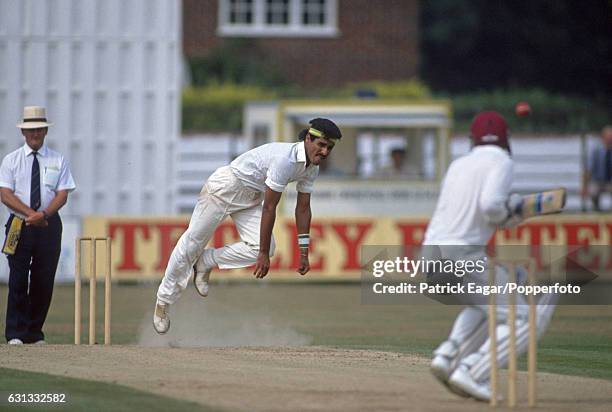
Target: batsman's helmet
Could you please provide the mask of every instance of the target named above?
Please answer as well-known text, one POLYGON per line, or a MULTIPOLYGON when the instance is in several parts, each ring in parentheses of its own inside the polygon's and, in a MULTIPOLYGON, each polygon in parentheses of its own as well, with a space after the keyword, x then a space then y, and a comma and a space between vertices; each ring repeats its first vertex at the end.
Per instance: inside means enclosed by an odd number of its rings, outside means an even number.
POLYGON ((481 112, 476 115, 471 125, 471 138, 474 146, 483 145, 496 145, 510 151, 507 123, 502 115, 494 111, 484 111, 486 112, 481 112))

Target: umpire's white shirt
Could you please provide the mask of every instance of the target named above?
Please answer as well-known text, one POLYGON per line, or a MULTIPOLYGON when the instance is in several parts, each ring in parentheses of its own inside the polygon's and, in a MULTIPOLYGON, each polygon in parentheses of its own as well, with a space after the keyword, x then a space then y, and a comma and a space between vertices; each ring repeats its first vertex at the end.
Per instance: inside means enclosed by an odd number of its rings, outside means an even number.
POLYGON ((424 241, 424 245, 486 245, 496 229, 497 225, 505 220, 508 214, 506 203, 509 195, 513 177, 513 162, 506 150, 494 145, 475 146, 470 153, 452 162, 442 183, 439 199, 433 216, 427 228, 424 241))
POLYGON ((304 142, 297 143, 270 143, 255 148, 243 154, 231 162, 230 166, 235 176, 247 186, 265 193, 266 186, 277 192, 283 192, 288 183, 297 181, 297 191, 310 194, 313 190, 314 181, 317 177, 319 168, 312 164, 306 167, 306 155, 304 142))
MULTIPOLYGON (((39 164, 41 180, 41 205, 39 210, 44 210, 50 203, 55 196, 57 191, 66 190, 71 191, 75 189, 75 183, 70 171, 68 162, 61 154, 43 145, 37 156, 39 164)), ((5 156, 0 167, 0 187, 9 188, 25 204, 29 206, 30 202, 31 177, 33 160, 32 149, 25 144, 18 149, 5 156)), ((21 215, 13 210, 13 214, 21 215)))

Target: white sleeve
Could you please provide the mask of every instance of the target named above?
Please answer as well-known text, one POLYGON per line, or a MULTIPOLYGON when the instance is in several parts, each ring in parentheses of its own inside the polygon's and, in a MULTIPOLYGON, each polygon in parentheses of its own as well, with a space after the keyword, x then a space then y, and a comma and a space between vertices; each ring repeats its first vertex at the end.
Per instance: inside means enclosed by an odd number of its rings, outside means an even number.
POLYGON ((10 188, 13 191, 15 191, 15 181, 14 174, 11 169, 9 164, 10 162, 8 158, 9 157, 5 157, 2 162, 0 166, 0 187, 10 188))
POLYGON ((504 161, 499 163, 491 170, 486 178, 483 189, 480 196, 479 203, 480 208, 483 212, 486 220, 492 224, 499 224, 505 221, 508 216, 508 211, 506 206, 506 202, 509 196, 513 177, 513 162, 509 158, 504 161))
POLYGON ((76 187, 74 180, 71 174, 68 161, 63 157, 61 157, 60 163, 60 174, 56 191, 67 190, 70 192, 74 190, 76 187))
POLYGON ((276 192, 283 192, 290 180, 292 167, 290 160, 285 157, 278 156, 273 158, 267 172, 267 176, 265 182, 266 186, 276 192))

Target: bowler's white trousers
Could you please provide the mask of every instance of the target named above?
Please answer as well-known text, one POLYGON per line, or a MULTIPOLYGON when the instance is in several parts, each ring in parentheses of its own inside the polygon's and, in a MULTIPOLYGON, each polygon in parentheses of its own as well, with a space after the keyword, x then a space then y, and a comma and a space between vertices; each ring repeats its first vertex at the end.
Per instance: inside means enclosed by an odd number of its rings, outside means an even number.
MULTIPOLYGON (((160 301, 170 304, 175 303, 187 286, 195 265, 226 269, 248 267, 255 263, 259 252, 260 228, 264 193, 245 185, 235 176, 229 165, 218 169, 211 175, 201 191, 187 229, 180 238, 170 257, 164 276, 158 290, 157 296, 160 301), (205 249, 218 226, 227 216, 231 216, 242 241, 216 249, 205 249)), ((270 257, 274 251, 274 238, 270 246, 270 257)))

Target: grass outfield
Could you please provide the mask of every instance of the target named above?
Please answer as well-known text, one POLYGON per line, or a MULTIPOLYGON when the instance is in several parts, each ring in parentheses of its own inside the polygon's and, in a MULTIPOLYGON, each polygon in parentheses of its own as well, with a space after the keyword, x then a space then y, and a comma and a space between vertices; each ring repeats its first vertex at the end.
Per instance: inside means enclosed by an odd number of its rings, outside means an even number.
POLYGON ((142 410, 153 411, 185 410, 201 412, 208 412, 217 411, 218 409, 208 408, 192 402, 181 401, 173 398, 153 395, 147 392, 137 390, 118 385, 57 376, 41 373, 28 372, 12 369, 0 368, 0 388, 2 388, 2 395, 15 394, 66 394, 65 403, 46 404, 9 404, 6 399, 0 400, 0 411, 3 406, 9 406, 9 410, 31 411, 52 410, 60 409, 64 411, 138 411, 142 410))
MULTIPOLYGON (((447 334, 459 307, 435 305, 365 305, 361 303, 360 284, 274 284, 262 282, 258 283, 229 283, 213 284, 209 298, 200 299, 191 287, 178 304, 189 303, 193 319, 183 319, 174 312, 173 328, 194 325, 205 312, 217 317, 220 324, 225 324, 223 316, 228 316, 228 323, 239 319, 253 330, 262 329, 259 325, 284 325, 301 336, 307 336, 309 344, 342 348, 367 349, 414 353, 429 357, 432 350, 447 334)), ((548 331, 539 345, 538 369, 542 371, 607 379, 612 381, 612 306, 565 306, 558 308, 548 331)), ((113 319, 113 344, 139 344, 143 330, 149 332, 156 288, 155 284, 137 285, 114 285, 112 309, 113 319)), ((56 288, 45 329, 48 342, 55 344, 69 344, 73 342, 73 287, 59 284, 56 288)), ((103 287, 98 286, 98 339, 102 340, 103 318, 103 287)), ((65 384, 75 386, 71 393, 80 393, 95 400, 95 394, 86 391, 87 383, 76 380, 65 384)), ((0 371, 4 377, 0 384, 4 388, 13 387, 22 377, 0 371)), ((88 290, 83 288, 83 321, 88 317, 88 290)), ((127 389, 122 403, 128 403, 142 395, 127 389)), ((39 382, 46 388, 46 375, 33 374, 33 382, 39 382)), ((86 342, 87 325, 83 323, 82 341, 86 342)), ((7 286, 0 286, 0 296, 7 296, 7 286)), ((250 341, 247 334, 238 344, 248 345, 250 341)), ((218 328, 204 329, 212 335, 219 333, 218 328)), ((3 302, 0 312, 3 326, 5 306, 3 302)), ((181 407, 180 402, 167 408, 181 407)), ((174 400, 160 400, 160 405, 174 400)))

